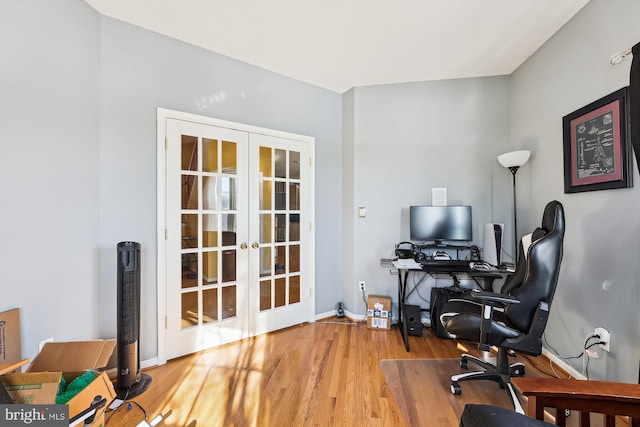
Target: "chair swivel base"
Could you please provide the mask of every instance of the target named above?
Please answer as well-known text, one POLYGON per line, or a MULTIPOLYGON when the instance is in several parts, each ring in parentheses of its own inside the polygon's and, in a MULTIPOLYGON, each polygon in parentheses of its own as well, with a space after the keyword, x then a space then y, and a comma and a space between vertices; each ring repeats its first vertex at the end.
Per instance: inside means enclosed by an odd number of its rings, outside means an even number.
MULTIPOLYGON (((468 369, 469 362, 472 362, 481 367, 487 371, 497 371, 498 369, 496 365, 484 359, 479 358, 468 354, 464 354, 461 356, 460 365, 462 369, 468 369)), ((509 371, 511 376, 525 376, 525 365, 521 362, 516 362, 509 365, 509 371)))
POLYGON ((458 382, 473 380, 491 380, 499 383, 501 387, 507 390, 514 408, 517 413, 525 414, 510 380, 511 376, 524 376, 525 372, 524 364, 517 362, 509 365, 506 351, 500 347, 496 366, 490 363, 474 356, 463 354, 460 363, 461 368, 468 369, 468 362, 473 362, 483 368, 483 371, 470 372, 451 376, 451 393, 458 396, 463 392, 458 382))

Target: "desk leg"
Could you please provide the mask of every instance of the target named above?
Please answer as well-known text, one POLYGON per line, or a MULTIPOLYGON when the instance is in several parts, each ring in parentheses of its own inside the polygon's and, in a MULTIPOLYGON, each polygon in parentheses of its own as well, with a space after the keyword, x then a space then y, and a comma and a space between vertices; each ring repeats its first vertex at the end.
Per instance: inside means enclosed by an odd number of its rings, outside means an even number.
POLYGON ((398 303, 399 311, 398 309, 399 328, 407 352, 411 351, 410 350, 408 339, 408 332, 407 325, 405 320, 404 301, 406 293, 406 284, 408 279, 409 271, 407 270, 404 271, 404 279, 403 276, 403 271, 398 269, 398 303))

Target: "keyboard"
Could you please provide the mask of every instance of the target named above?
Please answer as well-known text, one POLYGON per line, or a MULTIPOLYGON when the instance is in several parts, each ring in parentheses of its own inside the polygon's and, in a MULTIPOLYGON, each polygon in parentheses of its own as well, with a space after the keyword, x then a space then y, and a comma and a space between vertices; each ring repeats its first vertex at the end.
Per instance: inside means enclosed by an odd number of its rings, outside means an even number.
POLYGON ((429 271, 436 271, 436 270, 445 272, 452 271, 469 271, 470 269, 469 265, 470 261, 466 260, 443 260, 425 259, 420 262, 424 270, 429 271))

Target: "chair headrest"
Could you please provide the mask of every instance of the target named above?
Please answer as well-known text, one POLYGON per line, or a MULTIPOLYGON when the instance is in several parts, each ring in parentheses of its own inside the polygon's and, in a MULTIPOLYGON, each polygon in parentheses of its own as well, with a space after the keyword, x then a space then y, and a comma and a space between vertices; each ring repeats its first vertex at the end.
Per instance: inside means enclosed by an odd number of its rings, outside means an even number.
POLYGON ((556 230, 563 234, 564 234, 564 213, 562 204, 558 200, 554 200, 546 204, 543 214, 541 228, 546 234, 552 231, 552 230, 556 230))

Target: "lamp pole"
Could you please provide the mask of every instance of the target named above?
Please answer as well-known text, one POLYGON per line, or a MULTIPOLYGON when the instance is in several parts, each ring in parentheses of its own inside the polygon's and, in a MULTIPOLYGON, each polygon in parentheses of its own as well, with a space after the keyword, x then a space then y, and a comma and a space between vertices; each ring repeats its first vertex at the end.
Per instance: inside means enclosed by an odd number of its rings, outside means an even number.
POLYGON ((508 168, 512 174, 513 188, 513 209, 514 227, 513 231, 514 239, 514 262, 516 266, 518 262, 518 241, 517 226, 516 193, 516 174, 520 166, 510 166, 508 168))

